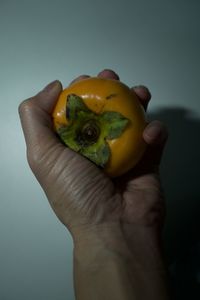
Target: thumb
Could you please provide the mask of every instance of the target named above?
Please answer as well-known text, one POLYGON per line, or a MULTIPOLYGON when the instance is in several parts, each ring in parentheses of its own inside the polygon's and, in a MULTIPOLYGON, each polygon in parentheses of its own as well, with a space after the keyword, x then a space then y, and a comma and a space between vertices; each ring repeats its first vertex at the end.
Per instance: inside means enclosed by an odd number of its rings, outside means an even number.
POLYGON ((40 145, 41 146, 51 138, 55 140, 55 136, 52 130, 52 121, 51 114, 55 105, 57 101, 58 97, 62 90, 62 86, 60 82, 56 80, 48 85, 41 91, 36 95, 22 102, 19 107, 19 113, 24 134, 27 146, 28 149, 36 145, 40 145))
POLYGON ((27 148, 27 157, 29 165, 38 179, 39 170, 42 169, 43 164, 49 165, 49 160, 52 155, 50 154, 61 152, 63 145, 59 141, 54 132, 53 127, 52 117, 51 117, 53 109, 62 90, 62 84, 58 81, 54 81, 36 95, 22 102, 19 107, 19 113, 24 134, 27 148), (60 149, 57 151, 52 151, 56 149, 60 149))

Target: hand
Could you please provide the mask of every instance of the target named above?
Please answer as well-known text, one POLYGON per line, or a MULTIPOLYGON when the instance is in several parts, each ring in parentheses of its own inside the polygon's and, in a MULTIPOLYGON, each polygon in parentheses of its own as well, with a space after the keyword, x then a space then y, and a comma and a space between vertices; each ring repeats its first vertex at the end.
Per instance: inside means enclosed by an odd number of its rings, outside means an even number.
MULTIPOLYGON (((54 106, 62 89, 60 81, 55 81, 35 96, 23 102, 19 108, 20 115, 27 146, 27 151, 28 161, 32 170, 46 194, 50 204, 58 218, 70 231, 75 239, 84 237, 85 232, 101 232, 103 227, 107 229, 119 225, 125 238, 132 248, 135 243, 136 232, 141 232, 141 234, 150 235, 158 241, 160 234, 164 218, 164 204, 162 190, 159 178, 159 165, 164 147, 167 137, 165 126, 158 121, 151 122, 144 131, 143 137, 148 145, 147 151, 138 166, 125 175, 113 180, 106 175, 91 162, 63 145, 54 133, 51 116, 54 106)), ((140 86, 133 88, 145 109, 146 109, 151 96, 147 88, 140 86)), ((112 78, 119 81, 119 77, 112 71, 104 70, 97 76, 112 78)), ((75 81, 81 80, 87 76, 79 76, 75 81)))

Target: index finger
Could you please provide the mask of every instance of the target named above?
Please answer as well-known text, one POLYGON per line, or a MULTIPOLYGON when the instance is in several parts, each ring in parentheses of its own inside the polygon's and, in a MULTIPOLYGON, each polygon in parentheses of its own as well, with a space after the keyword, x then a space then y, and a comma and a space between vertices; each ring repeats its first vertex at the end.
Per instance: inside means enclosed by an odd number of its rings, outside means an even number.
POLYGON ((144 108, 146 112, 150 99, 151 99, 151 94, 149 90, 146 86, 140 85, 138 86, 132 87, 131 90, 136 93, 140 101, 140 102, 144 108))

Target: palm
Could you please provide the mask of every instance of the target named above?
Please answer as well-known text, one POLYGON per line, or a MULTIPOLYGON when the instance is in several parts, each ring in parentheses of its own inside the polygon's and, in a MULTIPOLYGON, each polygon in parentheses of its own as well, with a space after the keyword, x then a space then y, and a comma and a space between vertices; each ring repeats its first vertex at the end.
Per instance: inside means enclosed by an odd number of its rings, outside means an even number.
MULTIPOLYGON (((70 228, 85 225, 108 223, 115 221, 121 221, 122 223, 144 225, 149 224, 160 219, 163 209, 160 185, 157 175, 149 170, 142 170, 139 165, 138 168, 143 174, 138 175, 134 172, 125 175, 119 178, 112 180, 108 177, 92 163, 86 159, 63 146, 58 147, 55 153, 49 146, 47 154, 41 153, 40 156, 44 158, 42 165, 42 170, 46 164, 45 169, 48 175, 43 178, 41 183, 46 189, 47 195, 53 209, 62 222, 70 228), (53 184, 53 191, 49 188, 53 184)), ((38 169, 36 173, 41 173, 38 169)))

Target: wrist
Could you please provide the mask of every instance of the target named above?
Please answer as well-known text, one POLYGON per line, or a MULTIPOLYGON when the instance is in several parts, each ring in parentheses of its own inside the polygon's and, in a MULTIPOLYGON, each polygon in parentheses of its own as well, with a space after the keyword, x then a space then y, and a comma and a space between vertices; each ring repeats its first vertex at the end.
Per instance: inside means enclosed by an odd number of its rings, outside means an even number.
POLYGON ((150 228, 146 228, 139 226, 131 226, 131 231, 129 227, 131 234, 127 234, 127 231, 121 223, 114 222, 112 223, 106 223, 89 227, 85 227, 73 234, 74 246, 74 254, 76 258, 87 263, 92 263, 92 260, 99 256, 99 263, 101 263, 101 255, 104 262, 106 256, 113 257, 123 257, 127 262, 128 260, 130 266, 136 267, 147 271, 151 270, 158 271, 165 269, 165 267, 162 250, 162 246, 160 240, 154 230, 150 228))
POLYGON ((130 259, 131 257, 124 244, 120 229, 116 224, 104 225, 106 224, 96 227, 91 230, 84 230, 84 234, 79 235, 79 239, 77 236, 74 242, 74 268, 75 288, 77 299, 94 299, 101 300, 99 299, 122 300, 120 299, 129 300, 133 299, 134 289, 131 278, 132 277, 130 265, 130 259))
POLYGON ((123 233, 119 224, 114 222, 112 223, 97 225, 93 225, 92 228, 90 226, 86 226, 80 230, 76 231, 73 235, 74 247, 74 252, 78 258, 84 257, 84 261, 88 260, 92 260, 92 254, 101 256, 106 254, 110 255, 118 253, 127 257, 131 257, 131 254, 125 242, 124 238, 123 233))
MULTIPOLYGON (((75 286, 77 291, 85 291, 85 286, 89 285, 91 290, 94 289, 94 295, 99 290, 99 294, 104 293, 110 293, 109 299, 159 299, 168 299, 168 284, 167 273, 158 244, 154 241, 153 237, 147 235, 148 231, 143 232, 142 228, 135 230, 130 244, 130 239, 127 243, 121 224, 111 224, 107 224, 95 226, 91 229, 87 228, 74 238, 74 248, 75 286)), ((79 299, 89 299, 88 293, 86 296, 79 299)), ((97 299, 103 299, 100 295, 97 299)))

